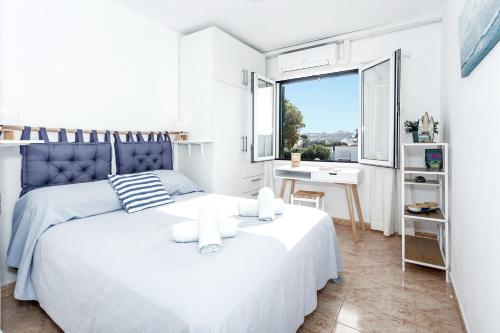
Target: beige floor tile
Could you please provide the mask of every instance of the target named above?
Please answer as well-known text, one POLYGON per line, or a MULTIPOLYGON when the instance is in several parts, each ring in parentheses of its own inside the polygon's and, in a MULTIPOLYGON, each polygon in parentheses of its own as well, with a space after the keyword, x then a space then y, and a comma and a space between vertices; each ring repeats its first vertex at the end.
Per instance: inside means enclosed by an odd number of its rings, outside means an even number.
POLYGON ((2 298, 1 308, 2 318, 1 327, 4 333, 17 332, 62 332, 57 326, 45 313, 36 302, 23 302, 15 300, 12 296, 2 298))
POLYGON ((356 333, 361 332, 357 330, 348 326, 344 325, 340 323, 336 323, 332 331, 332 333, 356 333))
POLYGON ((308 330, 307 332, 320 333, 330 333, 335 323, 336 315, 337 314, 318 312, 320 311, 314 311, 313 313, 307 316, 302 328, 308 330))
POLYGON ((411 332, 416 332, 416 324, 413 316, 406 318, 399 318, 388 315, 384 315, 376 313, 361 306, 344 302, 337 318, 337 322, 361 331, 362 332, 382 332, 386 333, 393 332, 398 332, 402 333, 411 332))
POLYGON ((445 308, 436 309, 435 307, 431 309, 420 309, 416 312, 417 328, 417 332, 428 332, 459 333, 463 332, 463 331, 460 319, 455 309, 445 308))
POLYGON ((321 312, 327 314, 334 315, 334 319, 336 319, 336 317, 339 311, 343 301, 343 296, 339 295, 331 295, 324 293, 319 293, 318 296, 318 302, 317 307, 315 311, 321 312))

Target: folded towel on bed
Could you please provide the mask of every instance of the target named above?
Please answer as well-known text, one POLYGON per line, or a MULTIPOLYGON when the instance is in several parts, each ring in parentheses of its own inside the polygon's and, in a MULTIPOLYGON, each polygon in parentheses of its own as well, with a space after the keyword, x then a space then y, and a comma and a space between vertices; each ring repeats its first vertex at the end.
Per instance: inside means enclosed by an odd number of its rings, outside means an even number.
POLYGON ((214 253, 218 252, 221 248, 222 244, 222 241, 219 233, 218 212, 216 208, 211 206, 207 206, 200 209, 198 223, 198 250, 202 255, 214 253))
MULTIPOLYGON (((172 230, 172 240, 175 242, 196 242, 199 240, 198 227, 198 221, 186 221, 173 225, 172 230)), ((222 220, 218 222, 218 226, 219 234, 221 238, 231 238, 236 236, 238 229, 238 222, 233 218, 228 218, 222 220)))
MULTIPOLYGON (((238 201, 239 215, 243 217, 258 217, 258 201, 251 199, 242 199, 238 201)), ((281 199, 274 199, 274 211, 275 215, 279 215, 283 214, 285 207, 285 202, 281 199)))
POLYGON ((258 217, 260 221, 270 221, 274 220, 275 215, 274 202, 274 193, 269 187, 264 187, 259 191, 258 198, 258 217))

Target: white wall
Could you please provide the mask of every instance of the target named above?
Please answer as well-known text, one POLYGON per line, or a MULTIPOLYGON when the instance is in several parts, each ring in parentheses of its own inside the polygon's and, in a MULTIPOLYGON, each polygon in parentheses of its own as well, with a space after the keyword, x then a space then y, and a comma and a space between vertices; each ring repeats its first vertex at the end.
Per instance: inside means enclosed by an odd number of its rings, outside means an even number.
MULTIPOLYGON (((439 22, 368 38, 351 41, 351 61, 346 67, 357 66, 391 54, 396 49, 402 49, 401 97, 401 120, 416 120, 427 110, 436 120, 440 120, 440 77, 441 55, 441 23, 439 22)), ((299 186, 326 191, 326 209, 330 215, 347 219, 348 215, 343 186, 326 186, 320 187, 309 184, 300 184, 299 186)), ((371 183, 370 174, 373 167, 359 166, 365 168, 365 179, 359 188, 365 220, 369 220, 370 212, 370 205, 369 198, 371 183)), ((279 73, 276 58, 269 58, 267 62, 267 75, 276 80, 282 80, 290 77, 279 73)), ((346 66, 337 67, 332 66, 328 68, 312 69, 294 72, 293 75, 308 76, 323 73, 343 70, 346 66)), ((429 200, 429 195, 434 195, 426 191, 419 191, 413 200, 429 200)), ((402 132, 402 142, 411 142, 411 136, 402 132)), ((431 231, 434 229, 420 223, 419 230, 431 231)), ((422 154, 415 158, 415 162, 423 164, 422 154)), ((284 162, 275 162, 276 165, 284 162)), ((339 164, 329 163, 338 166, 339 164)))
POLYGON ((444 126, 444 139, 450 143, 451 223, 451 274, 465 320, 470 332, 498 332, 500 328, 498 315, 500 311, 500 266, 498 256, 500 252, 500 221, 496 207, 500 202, 500 180, 497 175, 499 170, 500 158, 498 153, 500 144, 500 45, 496 45, 474 70, 470 75, 464 78, 460 77, 458 18, 465 0, 456 0, 447 2, 443 20, 443 45, 442 76, 443 80, 442 119, 444 126))
MULTIPOLYGON (((162 25, 110 0, 67 1, 63 0, 18 0, 1 2, 0 32, 0 106, 20 114, 20 124, 36 126, 109 129, 149 130, 172 129, 174 121, 178 116, 178 34, 162 25)), ((20 186, 20 160, 17 148, 0 149, 0 189, 2 197, 2 210, 0 218, 0 268, 2 284, 13 281, 16 276, 5 267, 6 250, 10 234, 10 228, 13 205, 18 197, 20 186)))

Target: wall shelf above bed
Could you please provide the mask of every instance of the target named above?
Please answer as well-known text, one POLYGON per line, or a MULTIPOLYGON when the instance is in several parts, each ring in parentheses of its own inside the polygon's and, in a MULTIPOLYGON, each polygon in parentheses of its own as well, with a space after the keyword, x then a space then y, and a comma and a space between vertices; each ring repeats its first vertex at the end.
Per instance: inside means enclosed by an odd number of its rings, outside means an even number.
POLYGON ((194 141, 188 140, 190 141, 183 141, 175 140, 173 141, 172 141, 174 145, 183 146, 187 146, 188 150, 188 156, 192 155, 191 154, 191 149, 192 145, 199 145, 200 147, 200 153, 202 157, 204 154, 204 149, 206 145, 212 143, 211 141, 194 141))
POLYGON ((0 148, 11 147, 15 147, 23 145, 27 145, 35 143, 44 143, 44 141, 42 140, 0 140, 0 148))

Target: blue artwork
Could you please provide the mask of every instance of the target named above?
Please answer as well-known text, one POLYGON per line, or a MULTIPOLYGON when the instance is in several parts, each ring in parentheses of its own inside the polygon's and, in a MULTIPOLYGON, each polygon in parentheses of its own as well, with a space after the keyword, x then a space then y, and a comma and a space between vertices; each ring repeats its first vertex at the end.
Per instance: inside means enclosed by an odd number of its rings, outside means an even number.
POLYGON ((500 0, 466 0, 459 21, 460 52, 461 68, 461 76, 465 77, 470 74, 473 70, 496 44, 500 39, 500 0))

